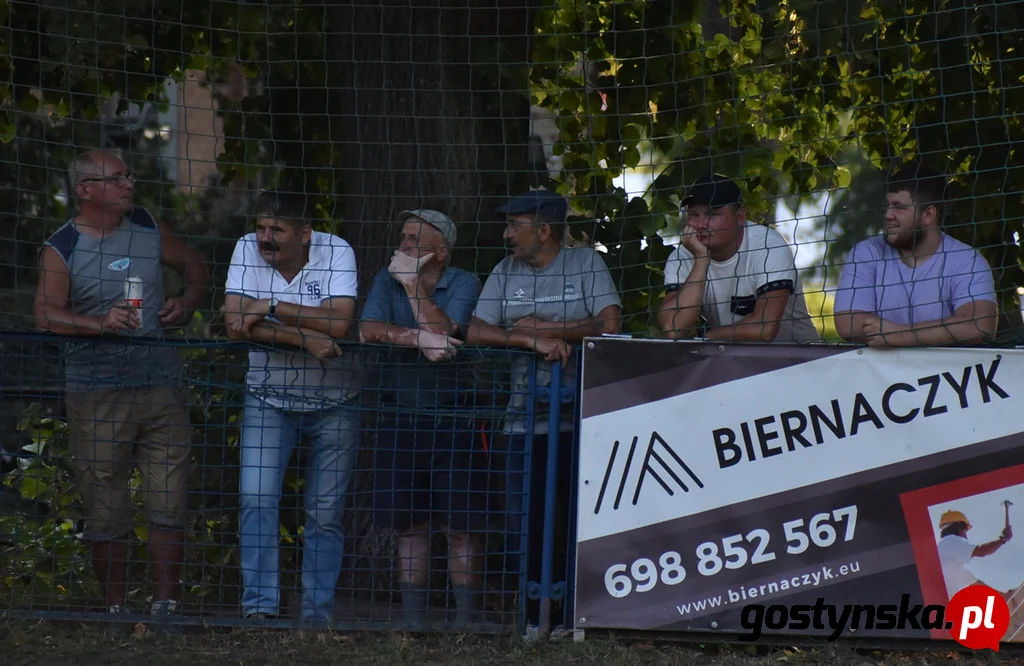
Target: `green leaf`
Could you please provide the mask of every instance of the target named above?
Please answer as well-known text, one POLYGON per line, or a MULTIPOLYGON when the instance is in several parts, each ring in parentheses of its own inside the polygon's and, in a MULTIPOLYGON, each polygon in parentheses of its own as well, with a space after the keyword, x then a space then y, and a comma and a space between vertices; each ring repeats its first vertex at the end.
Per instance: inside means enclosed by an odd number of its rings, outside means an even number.
POLYGON ((17 130, 16 125, 4 119, 0 121, 0 143, 6 144, 9 143, 15 139, 17 130))
POLYGON ((565 92, 560 96, 558 104, 561 109, 573 114, 578 111, 580 104, 580 97, 573 89, 565 92))
POLYGON ((27 499, 33 500, 37 499, 45 493, 50 488, 47 482, 38 478, 24 477, 21 483, 20 492, 21 496, 27 499))
POLYGON ((852 175, 849 169, 843 166, 836 167, 835 178, 836 187, 844 189, 850 186, 852 179, 852 175))
POLYGON ((29 93, 31 94, 26 94, 18 106, 19 111, 26 114, 33 114, 38 111, 40 104, 39 100, 36 95, 29 93))
POLYGON ((129 36, 127 40, 127 45, 137 50, 141 50, 148 49, 150 46, 149 41, 142 35, 137 33, 129 36))

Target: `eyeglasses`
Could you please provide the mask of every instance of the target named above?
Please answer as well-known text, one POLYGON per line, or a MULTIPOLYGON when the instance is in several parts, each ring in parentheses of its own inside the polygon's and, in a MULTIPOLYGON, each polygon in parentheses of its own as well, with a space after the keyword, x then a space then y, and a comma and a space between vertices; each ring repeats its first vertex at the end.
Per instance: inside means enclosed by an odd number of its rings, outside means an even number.
POLYGON ((81 179, 79 182, 101 182, 112 183, 120 187, 125 187, 128 183, 135 184, 136 180, 134 174, 122 174, 124 175, 119 175, 81 179))

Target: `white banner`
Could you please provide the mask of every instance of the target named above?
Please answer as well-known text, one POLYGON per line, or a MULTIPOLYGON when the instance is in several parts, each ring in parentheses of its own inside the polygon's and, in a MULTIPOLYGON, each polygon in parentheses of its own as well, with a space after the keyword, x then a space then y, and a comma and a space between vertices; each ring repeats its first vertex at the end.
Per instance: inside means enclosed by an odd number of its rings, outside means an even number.
POLYGON ((1012 434, 1021 428, 1024 387, 1024 350, 930 349, 885 350, 857 349, 583 419, 580 438, 578 541, 582 542, 698 513, 1012 434))

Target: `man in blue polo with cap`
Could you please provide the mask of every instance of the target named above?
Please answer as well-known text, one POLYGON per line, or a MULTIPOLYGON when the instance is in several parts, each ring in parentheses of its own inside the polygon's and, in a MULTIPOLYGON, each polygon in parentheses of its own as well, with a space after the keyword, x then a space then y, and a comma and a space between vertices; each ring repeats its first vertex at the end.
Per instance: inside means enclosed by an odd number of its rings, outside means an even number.
MULTIPOLYGON (((536 386, 550 386, 552 365, 559 362, 564 367, 562 386, 577 386, 577 368, 573 345, 589 337, 621 331, 621 304, 617 289, 601 256, 590 247, 564 247, 568 202, 556 193, 541 189, 522 194, 496 210, 506 215, 504 238, 512 254, 501 261, 486 280, 471 321, 467 338, 468 343, 525 349, 538 353, 536 386)), ((532 432, 528 432, 527 413, 530 376, 528 360, 517 356, 512 369, 512 391, 504 425, 508 460, 506 484, 506 549, 514 563, 521 547, 518 539, 523 512, 529 510, 529 542, 526 555, 529 581, 540 581, 540 558, 549 418, 546 406, 536 405, 532 432), (523 506, 525 450, 532 434, 532 470, 529 508, 523 506)), ((562 405, 559 427, 559 471, 565 480, 558 483, 560 512, 568 511, 574 434, 574 411, 571 405, 562 405)), ((566 537, 564 525, 555 541, 564 548, 566 537)), ((565 557, 556 555, 555 561, 564 567, 565 557)), ((555 580, 565 573, 563 569, 555 571, 555 580)))
POLYGON ((389 265, 377 272, 361 316, 360 335, 361 341, 395 346, 384 355, 378 376, 377 434, 374 455, 373 515, 376 525, 397 530, 397 559, 404 620, 411 629, 419 629, 427 618, 431 536, 435 522, 447 533, 448 567, 456 604, 456 623, 463 626, 482 622, 482 565, 478 534, 487 526, 486 464, 475 450, 473 422, 458 411, 473 404, 472 372, 451 362, 463 340, 481 287, 476 275, 449 265, 456 240, 456 225, 446 214, 431 209, 401 212, 400 243, 389 265))
POLYGON ((671 254, 665 266, 666 295, 657 313, 659 327, 667 338, 697 337, 702 315, 707 325, 706 337, 713 340, 758 342, 806 342, 820 340, 819 335, 808 313, 791 247, 783 236, 769 227, 748 221, 739 186, 725 176, 713 174, 698 179, 684 198, 686 224, 682 233, 682 242, 671 254))

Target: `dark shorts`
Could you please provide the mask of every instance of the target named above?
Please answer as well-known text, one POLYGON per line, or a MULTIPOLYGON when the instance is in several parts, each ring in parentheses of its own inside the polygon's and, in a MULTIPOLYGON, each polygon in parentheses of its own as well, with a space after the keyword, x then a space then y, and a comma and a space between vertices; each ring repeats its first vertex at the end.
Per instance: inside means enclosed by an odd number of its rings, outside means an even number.
POLYGON ((489 514, 490 498, 498 489, 490 487, 486 452, 482 449, 471 420, 404 415, 384 411, 378 416, 374 468, 373 513, 375 525, 403 532, 414 526, 428 523, 435 517, 452 530, 480 532, 487 528, 489 514))

